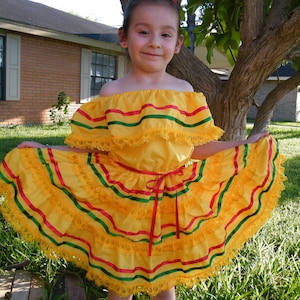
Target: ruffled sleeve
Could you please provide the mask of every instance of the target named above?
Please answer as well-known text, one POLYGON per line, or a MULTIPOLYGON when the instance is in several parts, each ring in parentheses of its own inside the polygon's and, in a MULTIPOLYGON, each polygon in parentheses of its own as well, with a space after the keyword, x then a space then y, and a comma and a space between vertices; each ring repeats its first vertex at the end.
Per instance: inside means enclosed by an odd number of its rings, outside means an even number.
POLYGON ((81 106, 74 115, 71 124, 72 133, 65 140, 66 144, 76 148, 109 151, 126 146, 133 147, 138 146, 151 141, 159 137, 179 144, 200 145, 212 140, 218 140, 224 131, 215 125, 203 94, 194 92, 184 92, 164 90, 147 90, 145 91, 136 91, 113 95, 108 97, 99 97, 92 101, 81 106))

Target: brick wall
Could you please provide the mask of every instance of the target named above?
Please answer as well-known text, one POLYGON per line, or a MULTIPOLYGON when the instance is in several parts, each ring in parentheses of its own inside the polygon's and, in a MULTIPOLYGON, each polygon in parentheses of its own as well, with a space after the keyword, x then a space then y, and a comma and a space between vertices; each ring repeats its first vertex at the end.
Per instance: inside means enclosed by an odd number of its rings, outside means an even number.
POLYGON ((52 105, 56 104, 58 95, 62 90, 70 97, 72 102, 70 114, 79 106, 80 90, 81 45, 35 36, 21 34, 21 73, 20 100, 0 101, 0 125, 35 124, 46 124, 51 123, 49 116, 49 111, 52 105))

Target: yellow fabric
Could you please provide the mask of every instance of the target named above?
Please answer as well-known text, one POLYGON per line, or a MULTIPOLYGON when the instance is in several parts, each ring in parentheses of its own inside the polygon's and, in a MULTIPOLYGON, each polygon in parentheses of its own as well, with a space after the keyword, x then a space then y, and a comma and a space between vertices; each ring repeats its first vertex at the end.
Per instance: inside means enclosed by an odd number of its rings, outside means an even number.
POLYGON ((49 256, 66 258, 86 270, 88 278, 124 296, 141 291, 154 295, 181 283, 191 286, 203 278, 214 276, 223 265, 228 263, 247 239, 256 233, 270 215, 283 188, 284 175, 282 166, 283 158, 279 153, 276 141, 270 135, 253 144, 240 146, 221 152, 205 160, 186 163, 190 157, 193 146, 211 139, 216 139, 223 132, 214 126, 208 109, 201 110, 196 119, 194 111, 207 105, 202 94, 165 91, 144 91, 113 96, 111 104, 108 98, 100 98, 81 107, 81 112, 75 114, 72 125, 73 133, 67 140, 70 145, 111 150, 109 154, 65 152, 52 149, 15 149, 8 154, 0 166, 0 194, 6 198, 0 208, 4 216, 25 239, 37 241, 49 256), (151 106, 146 113, 142 108, 149 103, 155 103, 155 112, 151 106), (85 128, 86 122, 92 115, 94 120, 85 128), (136 116, 135 111, 143 111, 142 115, 136 116), (107 119, 95 120, 105 114, 107 119), (143 153, 152 156, 148 161, 143 153), (127 116, 116 113, 116 108, 127 116), (110 116, 109 110, 113 111, 114 117, 110 116), (193 127, 185 126, 193 123, 193 127))
POLYGON ((223 134, 223 130, 215 126, 206 102, 204 95, 201 93, 172 91, 164 90, 147 90, 145 91, 136 91, 104 97, 99 97, 81 107, 84 114, 77 112, 74 116, 72 126, 72 134, 66 139, 66 143, 77 148, 86 149, 114 150, 125 146, 132 147, 139 146, 152 141, 158 137, 180 144, 198 145, 217 139, 223 134), (115 121, 124 122, 126 126, 110 123, 115 121), (75 122, 87 125, 87 127, 76 126, 75 122), (203 124, 192 126, 192 124, 196 124, 208 118, 203 124), (158 116, 154 118, 146 118, 151 115, 158 116), (181 125, 180 122, 186 123, 186 127, 181 125), (170 119, 163 118, 167 115, 170 119), (90 118, 85 118, 87 114, 90 118), (179 122, 174 122, 175 118, 179 122), (104 128, 106 125, 108 129, 104 128))

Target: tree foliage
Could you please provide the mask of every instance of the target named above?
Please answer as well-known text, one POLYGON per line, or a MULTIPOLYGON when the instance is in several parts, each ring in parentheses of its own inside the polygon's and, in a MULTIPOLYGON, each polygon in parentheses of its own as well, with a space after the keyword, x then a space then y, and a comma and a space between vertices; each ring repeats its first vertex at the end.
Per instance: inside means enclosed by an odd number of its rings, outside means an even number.
MULTIPOLYGON (((255 103, 255 94, 268 77, 272 73, 283 63, 287 61, 292 61, 297 70, 294 76, 287 80, 278 83, 274 90, 266 97, 261 105, 257 106, 257 115, 253 133, 267 129, 274 109, 283 96, 300 85, 299 51, 300 37, 300 0, 213 0, 209 1, 199 0, 188 0, 188 5, 182 9, 195 16, 195 25, 193 29, 196 45, 205 43, 207 50, 207 60, 210 61, 216 48, 226 54, 227 58, 234 67, 228 79, 224 82, 215 74, 186 47, 181 50, 180 54, 176 55, 168 67, 168 72, 180 78, 188 80, 193 86, 195 90, 204 92, 216 123, 226 131, 223 139, 239 139, 244 138, 246 131, 246 117, 250 107, 255 103)), ((120 0, 123 8, 127 5, 128 0, 120 0)), ((186 21, 186 14, 182 13, 182 22, 186 21)), ((186 45, 191 46, 186 33, 186 45)))

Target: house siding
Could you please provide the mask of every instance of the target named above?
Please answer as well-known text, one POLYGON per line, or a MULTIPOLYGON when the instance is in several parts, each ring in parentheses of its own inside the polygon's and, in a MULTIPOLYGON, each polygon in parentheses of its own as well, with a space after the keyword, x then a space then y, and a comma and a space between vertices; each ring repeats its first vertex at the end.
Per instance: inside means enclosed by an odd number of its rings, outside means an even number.
POLYGON ((81 52, 82 46, 78 44, 50 39, 26 34, 19 34, 21 38, 21 61, 20 100, 0 101, 0 125, 35 124, 47 124, 51 122, 49 112, 51 106, 57 102, 57 96, 63 90, 67 96, 71 97, 70 114, 74 112, 79 105, 80 97, 80 68, 81 52))
MULTIPOLYGON (((299 95, 300 93, 299 88, 295 89, 283 97, 279 103, 277 104, 272 117, 272 121, 285 121, 300 122, 300 113, 299 109, 300 103, 300 97, 299 95)), ((256 102, 260 105, 264 100, 269 93, 275 88, 277 82, 270 80, 263 84, 254 97, 256 102)), ((248 113, 247 117, 251 119, 255 118, 257 113, 256 109, 253 105, 248 113)))

